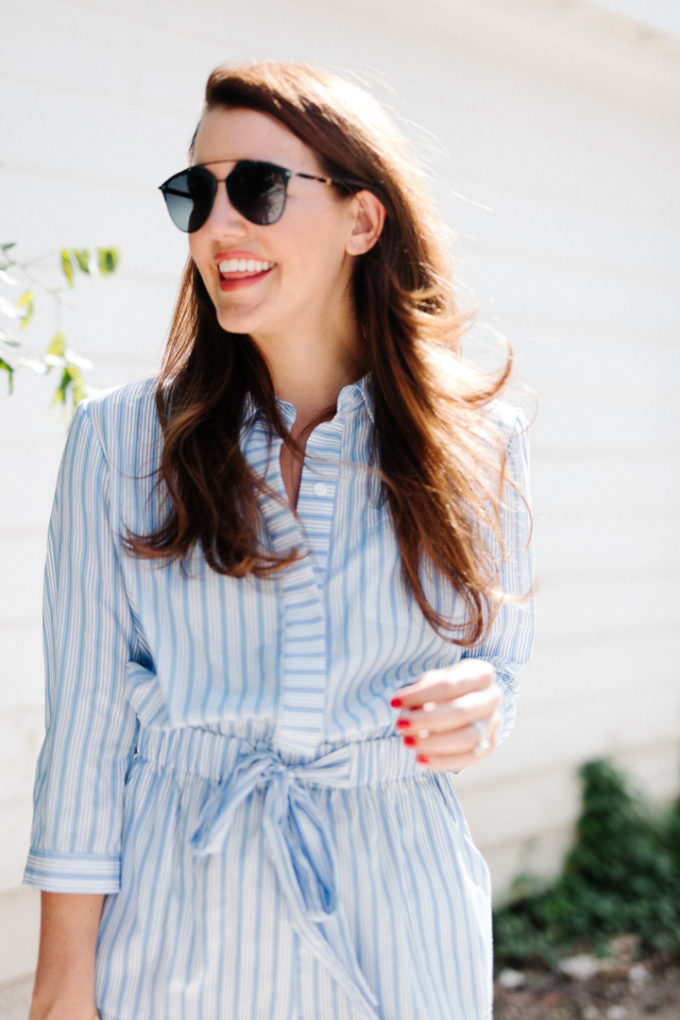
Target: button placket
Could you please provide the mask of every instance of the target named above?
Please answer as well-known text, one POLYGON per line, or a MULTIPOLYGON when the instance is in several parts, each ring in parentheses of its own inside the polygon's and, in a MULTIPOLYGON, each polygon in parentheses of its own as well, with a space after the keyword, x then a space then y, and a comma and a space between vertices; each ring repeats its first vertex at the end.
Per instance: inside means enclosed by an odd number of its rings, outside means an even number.
MULTIPOLYGON (((282 655, 280 663, 281 687, 276 742, 280 750, 296 755, 310 755, 322 740, 327 668, 325 621, 322 599, 311 555, 307 554, 277 573, 277 579, 282 601, 282 655)), ((260 506, 274 552, 284 555, 296 546, 304 554, 310 545, 288 503, 280 469, 281 439, 273 438, 264 470, 265 479, 276 495, 263 495, 260 506)))
POLYGON ((322 423, 314 430, 308 439, 299 492, 297 511, 313 556, 313 564, 318 585, 322 589, 326 583, 338 481, 340 472, 340 455, 342 446, 344 418, 336 416, 332 421, 322 423))

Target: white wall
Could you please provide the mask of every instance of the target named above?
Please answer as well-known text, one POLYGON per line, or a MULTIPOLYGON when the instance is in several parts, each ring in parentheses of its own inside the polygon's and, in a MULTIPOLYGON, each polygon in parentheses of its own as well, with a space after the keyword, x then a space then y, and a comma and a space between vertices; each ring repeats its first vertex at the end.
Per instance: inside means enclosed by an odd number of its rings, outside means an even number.
POLYGON ((680 8, 676 0, 589 0, 600 6, 608 8, 631 19, 650 26, 656 29, 680 36, 680 8))
MULTIPOLYGON (((426 161, 441 208, 453 230, 466 299, 480 307, 476 339, 483 346, 495 328, 511 337, 520 375, 538 392, 539 411, 533 435, 536 538, 541 582, 536 659, 523 677, 520 719, 511 741, 492 759, 459 779, 474 834, 491 863, 498 890, 522 866, 551 871, 565 847, 578 802, 573 769, 587 757, 612 753, 658 798, 677 791, 680 651, 678 521, 680 424, 678 408, 678 192, 680 84, 677 42, 574 0, 422 0, 345 0, 342 4, 251 0, 248 5, 154 0, 38 0, 4 10, 0 44, 1 240, 18 240, 25 258, 65 245, 120 245, 122 269, 111 280, 77 282, 76 308, 63 319, 73 347, 95 360, 94 383, 105 387, 145 373, 158 363, 186 243, 170 224, 155 186, 183 164, 208 69, 224 60, 272 56, 322 63, 361 74, 394 111, 426 161)), ((53 382, 22 373, 11 400, 0 392, 0 672, 0 801, 3 837, 0 858, 0 981, 32 968, 35 949, 35 896, 17 889, 28 839, 31 782, 42 729, 42 671, 39 616, 44 535, 64 429, 45 410, 53 382)), ((39 347, 54 326, 46 301, 26 337, 39 347)))

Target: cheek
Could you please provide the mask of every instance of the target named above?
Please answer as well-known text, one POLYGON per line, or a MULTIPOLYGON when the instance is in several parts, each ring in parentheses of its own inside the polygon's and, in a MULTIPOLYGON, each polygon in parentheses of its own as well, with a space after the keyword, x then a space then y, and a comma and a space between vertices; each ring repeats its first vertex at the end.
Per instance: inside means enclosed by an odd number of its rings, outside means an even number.
POLYGON ((189 253, 209 294, 215 283, 214 275, 212 272, 212 262, 209 255, 207 256, 201 249, 201 245, 190 242, 189 247, 189 253))
POLYGON ((321 224, 318 230, 311 232, 301 239, 294 257, 294 263, 301 281, 314 282, 314 286, 331 287, 337 282, 338 277, 342 275, 346 257, 344 248, 332 231, 325 232, 321 224))
POLYGON ((201 268, 200 240, 196 238, 196 234, 190 234, 188 244, 190 256, 193 260, 200 272, 201 268))
POLYGON ((341 265, 345 255, 345 242, 348 228, 344 219, 336 209, 329 210, 324 204, 310 207, 295 209, 295 216, 286 222, 284 213, 281 223, 283 229, 280 244, 282 259, 285 252, 291 260, 291 264, 304 265, 312 269, 315 273, 326 272, 341 265))

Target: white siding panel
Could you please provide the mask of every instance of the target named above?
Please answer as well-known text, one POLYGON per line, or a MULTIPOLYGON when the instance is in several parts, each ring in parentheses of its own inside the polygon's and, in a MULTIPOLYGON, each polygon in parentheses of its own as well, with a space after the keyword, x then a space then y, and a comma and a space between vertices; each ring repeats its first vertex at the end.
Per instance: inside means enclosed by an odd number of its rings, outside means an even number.
MULTIPOLYGON (((674 542, 672 522, 676 521, 680 502, 680 482, 677 478, 677 454, 670 439, 660 429, 657 446, 653 450, 639 451, 634 428, 626 437, 626 450, 621 442, 614 450, 575 450, 566 435, 563 442, 556 440, 552 446, 536 442, 534 446, 534 484, 537 506, 537 518, 547 527, 558 529, 566 517, 583 521, 583 531, 588 530, 591 517, 595 523, 603 516, 611 520, 624 512, 628 520, 634 520, 639 531, 649 528, 650 520, 661 519, 670 544, 674 542), (583 492, 590 494, 585 500, 583 492)), ((549 546, 543 550, 543 559, 552 554, 549 546)), ((608 542, 607 546, 613 558, 615 550, 608 542)))
MULTIPOLYGON (((0 803, 4 820, 13 811, 23 819, 22 826, 26 820, 26 809, 29 801, 35 770, 35 763, 41 740, 43 717, 43 712, 35 708, 30 710, 23 708, 4 712, 0 721, 0 765, 3 777, 3 786, 0 792, 0 803)), ((15 877, 20 879, 20 874, 15 877)))
POLYGON ((35 719, 34 712, 41 712, 37 728, 41 731, 43 718, 41 709, 43 702, 43 656, 41 627, 32 615, 25 624, 13 624, 0 630, 0 663, 2 663, 2 683, 0 683, 0 717, 4 718, 6 713, 13 711, 31 713, 31 718, 35 719))
MULTIPOLYGON (((18 624, 22 626, 39 617, 42 600, 41 596, 44 558, 44 545, 39 532, 17 530, 0 536, 0 557, 6 577, 11 577, 11 584, 5 583, 0 587, 0 617, 3 622, 3 629, 11 631, 18 624)), ((3 679, 6 679, 3 664, 3 679)))
POLYGON ((39 893, 35 889, 19 888, 0 896, 0 984, 11 981, 30 972, 35 966, 37 958, 37 942, 36 935, 39 925, 39 893))

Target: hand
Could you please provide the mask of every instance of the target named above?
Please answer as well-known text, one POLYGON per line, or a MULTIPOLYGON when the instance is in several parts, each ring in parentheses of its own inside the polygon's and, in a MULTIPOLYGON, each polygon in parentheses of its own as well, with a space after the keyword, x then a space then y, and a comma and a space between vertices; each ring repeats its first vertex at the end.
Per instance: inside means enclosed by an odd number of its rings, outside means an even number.
POLYGON ((486 759, 496 748, 501 721, 501 692, 494 680, 495 670, 487 661, 469 658, 462 660, 454 666, 421 674, 416 682, 400 689, 391 702, 393 707, 401 710, 396 726, 406 745, 416 753, 418 762, 434 769, 448 769, 456 771, 486 759))

